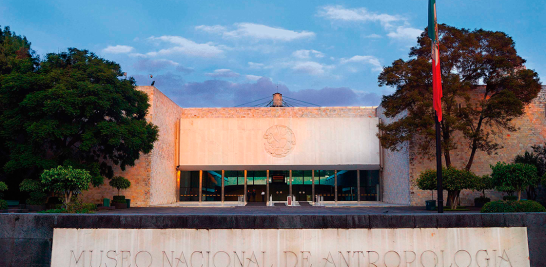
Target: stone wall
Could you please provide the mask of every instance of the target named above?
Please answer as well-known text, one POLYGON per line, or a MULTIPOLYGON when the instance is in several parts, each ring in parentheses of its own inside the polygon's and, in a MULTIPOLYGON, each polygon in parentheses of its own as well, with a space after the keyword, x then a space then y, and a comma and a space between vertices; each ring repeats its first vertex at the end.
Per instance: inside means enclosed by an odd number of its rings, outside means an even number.
MULTIPOLYGON (((137 86, 136 89, 145 92, 149 98, 150 106, 146 119, 159 127, 159 135, 158 139, 154 144, 154 148, 150 154, 141 154, 140 159, 136 161, 134 166, 128 167, 123 171, 119 168, 114 168, 114 175, 124 177, 131 181, 131 187, 121 192, 126 198, 131 199, 131 206, 140 207, 145 207, 151 205, 172 203, 177 201, 176 184, 175 141, 176 127, 176 123, 180 115, 181 108, 169 99, 155 87, 151 86, 137 86)), ((105 183, 98 187, 91 187, 89 190, 82 193, 81 197, 83 201, 93 203, 102 203, 103 198, 107 198, 112 199, 112 196, 117 195, 117 190, 108 185, 108 180, 105 178, 105 183)))
MULTIPOLYGON (((536 98, 525 109, 525 114, 513 121, 513 125, 518 129, 516 132, 503 132, 495 137, 496 141, 504 147, 498 150, 495 154, 489 155, 481 151, 477 151, 471 170, 478 175, 491 174, 490 164, 494 164, 499 161, 512 162, 515 156, 531 150, 531 146, 546 143, 546 85, 536 98)), ((430 191, 423 191, 414 186, 414 182, 423 170, 435 168, 435 159, 430 159, 422 155, 414 149, 410 149, 410 170, 409 174, 411 183, 411 205, 424 205, 424 201, 430 199, 430 191)), ((458 149, 451 152, 451 160, 454 167, 461 168, 465 167, 469 157, 470 151, 467 144, 459 137, 458 149)), ((479 192, 474 192, 470 190, 464 190, 461 194, 462 205, 473 205, 473 199, 481 195, 479 192)), ((503 194, 495 191, 486 191, 486 196, 494 200, 501 199, 503 194)), ((444 200, 448 199, 446 191, 444 194, 444 200)))
MULTIPOLYGON (((382 201, 386 203, 409 205, 410 203, 410 187, 409 170, 410 166, 409 153, 409 143, 405 142, 399 149, 400 150, 394 152, 388 149, 381 148, 382 150, 382 191, 382 201)), ((384 109, 378 106, 377 110, 378 118, 384 123, 388 124, 406 115, 405 113, 401 114, 394 118, 390 119, 384 116, 384 109)))
POLYGON ((284 107, 280 108, 266 107, 243 107, 239 108, 183 108, 182 110, 181 118, 332 118, 363 117, 376 118, 376 107, 284 107))

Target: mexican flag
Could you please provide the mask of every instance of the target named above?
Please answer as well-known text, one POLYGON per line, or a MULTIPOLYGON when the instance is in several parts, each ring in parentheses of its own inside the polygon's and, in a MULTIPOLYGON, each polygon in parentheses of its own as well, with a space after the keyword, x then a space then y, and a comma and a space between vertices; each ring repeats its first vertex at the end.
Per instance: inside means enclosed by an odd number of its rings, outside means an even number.
POLYGON ((438 118, 438 122, 442 120, 442 110, 441 106, 442 90, 441 77, 440 60, 439 49, 438 30, 436 12, 436 0, 429 0, 428 27, 428 35, 432 42, 432 51, 431 55, 432 59, 433 81, 433 106, 436 112, 438 118))

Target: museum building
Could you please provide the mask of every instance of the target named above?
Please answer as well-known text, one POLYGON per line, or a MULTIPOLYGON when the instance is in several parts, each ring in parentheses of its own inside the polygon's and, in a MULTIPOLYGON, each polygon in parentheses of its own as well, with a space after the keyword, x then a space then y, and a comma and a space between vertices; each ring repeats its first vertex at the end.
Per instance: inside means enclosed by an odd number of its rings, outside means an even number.
MULTIPOLYGON (((379 131, 377 126, 380 121, 390 122, 383 114, 381 107, 287 107, 283 105, 282 95, 274 94, 269 107, 200 108, 181 108, 153 86, 138 86, 137 90, 143 91, 149 96, 150 106, 147 119, 159 127, 159 136, 151 153, 142 155, 133 167, 129 167, 124 171, 116 170, 116 174, 128 178, 132 183, 130 188, 121 193, 131 200, 131 206, 151 206, 189 202, 216 205, 232 203, 273 202, 285 203, 290 195, 299 203, 313 203, 319 199, 328 204, 364 204, 377 202, 406 205, 424 205, 424 200, 429 199, 431 194, 417 189, 413 182, 423 170, 434 167, 434 161, 420 154, 409 141, 395 152, 381 148, 378 138, 379 131)), ((484 153, 478 153, 472 171, 478 174, 490 173, 489 164, 502 160, 509 161, 514 155, 530 149, 532 145, 546 143, 545 100, 546 86, 534 101, 526 109, 526 114, 514 122, 520 130, 501 137, 504 147, 497 155, 488 156, 484 153)), ((106 184, 82 193, 84 201, 101 203, 103 198, 111 198, 117 191, 106 184)), ((465 154, 463 148, 453 153, 455 165, 463 165, 465 154)), ((462 191, 463 204, 472 200, 480 193, 469 191, 462 191)), ((491 193, 498 198, 500 193, 491 193)))

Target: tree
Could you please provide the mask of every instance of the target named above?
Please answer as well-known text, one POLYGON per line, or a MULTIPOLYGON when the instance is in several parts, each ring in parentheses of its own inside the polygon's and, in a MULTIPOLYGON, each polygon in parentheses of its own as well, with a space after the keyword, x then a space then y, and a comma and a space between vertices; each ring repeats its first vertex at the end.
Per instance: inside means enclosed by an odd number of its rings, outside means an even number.
POLYGON ((437 188, 436 170, 426 170, 420 174, 418 179, 416 181, 417 187, 422 190, 431 190, 431 199, 433 199, 433 190, 436 190, 437 188))
POLYGON ((120 176, 116 176, 110 180, 109 185, 117 189, 118 191, 118 196, 120 196, 120 190, 129 188, 131 184, 131 182, 125 178, 120 176))
POLYGON ((119 165, 123 171, 128 166, 133 166, 141 153, 150 153, 157 138, 158 128, 145 119, 149 105, 147 95, 135 89, 135 82, 133 78, 123 79, 121 68, 118 64, 101 58, 88 51, 69 48, 67 52, 48 54, 38 67, 23 71, 12 69, 0 75, 0 104, 1 109, 0 133, 9 152, 8 158, 3 167, 6 172, 17 179, 37 179, 42 170, 62 165, 88 170, 93 178, 93 184, 97 186, 103 183, 103 177, 112 178, 114 165, 119 165))
MULTIPOLYGON (((458 148, 458 143, 453 136, 462 136, 464 144, 470 149, 465 169, 470 171, 476 151, 483 151, 490 155, 503 146, 495 141, 494 136, 503 131, 517 131, 516 127, 510 122, 524 113, 524 106, 537 96, 541 88, 537 73, 524 67, 525 60, 518 55, 512 38, 502 32, 460 29, 443 24, 439 26, 440 48, 440 57, 443 88, 442 109, 443 119, 440 125, 442 151, 447 167, 452 167, 450 151, 458 148)), ((379 128, 382 133, 379 137, 383 147, 396 152, 404 142, 413 141, 420 153, 432 157, 435 145, 434 112, 432 102, 431 42, 425 30, 418 39, 417 46, 411 48, 409 61, 398 59, 384 69, 378 78, 379 86, 391 86, 396 88, 394 94, 383 96, 381 106, 385 109, 384 113, 386 117, 391 118, 402 115, 399 119, 388 124, 380 123, 379 128)))
POLYGON ((497 165, 491 165, 492 172, 491 176, 497 190, 505 192, 517 192, 518 200, 521 200, 521 191, 525 189, 530 186, 537 186, 540 182, 540 178, 537 173, 537 168, 533 165, 518 163, 509 164, 502 162, 497 162, 497 165))
MULTIPOLYGON (((471 189, 475 187, 475 183, 477 176, 471 172, 466 170, 461 170, 451 167, 447 168, 443 167, 442 170, 444 180, 443 181, 443 188, 448 191, 448 200, 447 205, 449 205, 451 209, 456 209, 459 204, 460 200, 460 194, 461 190, 467 189, 471 189)), ((436 176, 436 170, 427 170, 421 173, 417 181, 418 187, 423 190, 435 190, 437 185, 436 176)))
MULTIPOLYGON (((533 152, 529 152, 527 151, 522 155, 517 155, 514 160, 514 163, 519 163, 532 165, 536 167, 538 176, 541 177, 544 175, 544 158, 540 157, 540 155, 533 152)), ((527 198, 532 200, 536 200, 537 195, 536 193, 535 186, 530 185, 526 190, 527 192, 527 198)), ((538 152, 540 152, 540 148, 535 146, 532 148, 538 152)))
POLYGON ((66 167, 62 166, 58 166, 58 167, 43 171, 41 175, 41 182, 43 185, 45 191, 51 191, 56 193, 62 195, 62 201, 65 206, 70 203, 72 196, 80 194, 82 190, 87 190, 91 182, 92 178, 87 170, 79 169, 75 169, 70 166, 66 167))
POLYGON ((482 198, 486 198, 485 191, 485 190, 489 190, 494 189, 494 186, 491 178, 490 175, 485 175, 481 176, 477 176, 475 177, 474 186, 473 190, 480 191, 482 194, 482 198))

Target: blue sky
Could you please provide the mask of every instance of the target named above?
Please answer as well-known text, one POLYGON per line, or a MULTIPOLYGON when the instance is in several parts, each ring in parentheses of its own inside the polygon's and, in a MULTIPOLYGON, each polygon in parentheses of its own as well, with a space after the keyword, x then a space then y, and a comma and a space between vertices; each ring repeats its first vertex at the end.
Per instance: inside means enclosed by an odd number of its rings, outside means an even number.
MULTIPOLYGON (((427 26, 427 0, 362 1, 101 1, 59 1, 1 0, 0 5, 0 26, 10 26, 13 31, 26 36, 40 56, 52 52, 65 51, 67 47, 89 49, 104 58, 118 62, 129 75, 135 77, 139 85, 149 85, 151 80, 148 75, 153 74, 156 86, 182 107, 204 107, 233 106, 269 96, 277 90, 290 97, 325 106, 378 105, 382 95, 391 93, 393 88, 377 87, 377 77, 382 67, 399 58, 407 59, 408 49, 416 43, 416 37, 427 26)), ((453 0, 447 1, 437 0, 438 22, 458 27, 503 31, 513 37, 519 54, 527 60, 526 66, 538 72, 541 77, 546 73, 546 3, 542 1, 481 0, 477 1, 453 0)))

